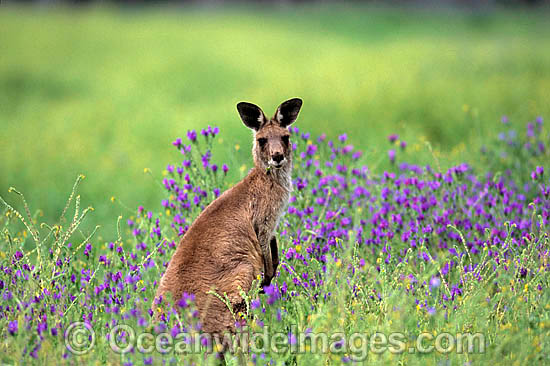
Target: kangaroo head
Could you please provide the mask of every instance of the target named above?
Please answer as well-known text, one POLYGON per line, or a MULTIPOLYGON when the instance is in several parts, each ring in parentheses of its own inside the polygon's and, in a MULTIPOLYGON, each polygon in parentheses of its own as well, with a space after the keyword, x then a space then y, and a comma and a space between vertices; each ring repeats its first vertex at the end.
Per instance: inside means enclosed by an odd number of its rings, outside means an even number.
POLYGON ((291 154, 292 149, 290 141, 290 134, 287 128, 295 121, 302 105, 302 100, 298 98, 294 98, 283 102, 277 109, 274 116, 270 120, 266 117, 261 108, 253 104, 246 102, 237 103, 237 109, 244 124, 254 131, 254 143, 253 150, 254 162, 257 167, 279 169, 288 166, 291 162, 291 154))

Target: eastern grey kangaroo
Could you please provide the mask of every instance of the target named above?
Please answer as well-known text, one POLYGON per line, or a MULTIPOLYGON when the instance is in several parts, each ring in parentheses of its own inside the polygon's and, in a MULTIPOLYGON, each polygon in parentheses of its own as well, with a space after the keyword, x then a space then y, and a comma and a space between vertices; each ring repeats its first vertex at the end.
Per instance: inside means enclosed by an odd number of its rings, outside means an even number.
POLYGON ((248 293, 254 280, 263 273, 263 285, 269 285, 275 274, 279 261, 277 243, 273 233, 289 200, 291 191, 292 149, 288 127, 297 119, 302 103, 301 99, 295 98, 283 102, 277 109, 273 118, 267 118, 258 106, 245 102, 237 103, 237 109, 244 124, 253 130, 254 140, 252 150, 254 165, 246 177, 209 204, 186 232, 173 255, 157 289, 156 299, 170 291, 174 301, 179 300, 184 292, 194 294, 204 332, 219 333, 235 330, 234 320, 227 306, 208 291, 213 290, 222 296, 226 293, 235 313, 244 309, 244 301, 239 293, 239 288, 248 293))

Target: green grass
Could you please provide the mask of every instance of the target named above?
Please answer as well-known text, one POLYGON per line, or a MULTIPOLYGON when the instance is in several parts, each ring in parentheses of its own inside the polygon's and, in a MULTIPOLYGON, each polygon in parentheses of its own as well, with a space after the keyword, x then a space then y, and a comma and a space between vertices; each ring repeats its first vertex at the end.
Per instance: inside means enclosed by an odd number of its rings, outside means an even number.
MULTIPOLYGON (((260 295, 257 280, 241 294, 246 304, 234 319, 246 318, 246 327, 237 333, 243 347, 237 351, 235 338, 226 337, 236 354, 226 354, 228 365, 414 365, 546 365, 550 360, 550 277, 549 246, 550 182, 538 163, 550 159, 550 151, 534 153, 523 146, 549 140, 549 134, 543 123, 538 123, 531 137, 521 133, 510 141, 489 141, 486 156, 497 156, 506 151, 507 158, 493 159, 476 175, 464 165, 448 171, 426 169, 423 173, 402 171, 399 179, 370 174, 343 146, 347 143, 336 142, 336 149, 327 141, 317 144, 295 135, 295 174, 302 184, 296 184, 288 210, 276 233, 281 259, 276 278, 260 295), (511 167, 519 180, 487 178, 487 172, 502 172, 511 167), (305 162, 310 161, 322 171, 321 176, 305 162), (317 341, 303 340, 310 330, 317 341), (303 154, 316 146, 316 153, 303 158, 303 154), (523 183, 531 181, 527 199, 523 183)), ((81 206, 76 181, 64 213, 55 226, 41 225, 20 197, 13 196, 25 208, 18 212, 0 199, 0 360, 5 364, 165 365, 216 364, 207 349, 188 345, 174 334, 196 337, 200 315, 186 305, 178 312, 166 304, 151 303, 159 281, 179 239, 182 217, 190 224, 215 196, 210 192, 195 205, 198 192, 185 184, 188 180, 174 172, 167 174, 174 182, 164 194, 169 209, 136 212, 121 222, 119 236, 103 240, 93 237, 74 239, 80 223, 94 216, 81 206), (120 354, 116 346, 127 350, 125 341, 110 343, 117 335, 115 324, 130 328, 134 335, 126 339, 137 351, 120 354), (156 350, 149 345, 163 343, 165 328, 150 316, 155 313, 163 319, 174 340, 156 350), (88 319, 89 327, 74 322, 88 319), (16 229, 24 223, 24 231, 16 229)), ((223 136, 196 141, 189 152, 195 162, 186 169, 192 186, 208 192, 227 187, 228 179, 201 164, 200 156, 223 136)))
MULTIPOLYGON (((143 168, 151 168, 156 177, 175 153, 169 143, 190 129, 210 124, 221 126, 224 143, 213 152, 219 158, 250 166, 250 134, 239 120, 234 104, 247 99, 262 106, 269 115, 285 98, 301 96, 305 103, 297 125, 315 133, 325 132, 332 137, 347 131, 352 144, 369 152, 368 163, 375 172, 384 168, 388 133, 398 132, 409 144, 408 153, 417 161, 434 162, 423 143, 430 140, 444 166, 465 160, 475 161, 483 138, 493 134, 501 115, 506 113, 518 126, 537 115, 550 116, 550 27, 548 14, 526 12, 478 14, 381 9, 369 7, 237 8, 205 9, 185 8, 137 9, 129 8, 20 8, 3 6, 0 17, 0 191, 4 195, 12 184, 25 193, 33 206, 45 208, 45 220, 53 223, 78 172, 88 176, 80 191, 85 205, 91 204, 97 209, 92 224, 102 223, 101 235, 112 237, 115 230, 115 218, 123 209, 110 203, 112 195, 132 208, 140 204, 157 208, 162 192, 152 181, 144 178, 143 168)), ((235 168, 231 179, 240 177, 235 168)))

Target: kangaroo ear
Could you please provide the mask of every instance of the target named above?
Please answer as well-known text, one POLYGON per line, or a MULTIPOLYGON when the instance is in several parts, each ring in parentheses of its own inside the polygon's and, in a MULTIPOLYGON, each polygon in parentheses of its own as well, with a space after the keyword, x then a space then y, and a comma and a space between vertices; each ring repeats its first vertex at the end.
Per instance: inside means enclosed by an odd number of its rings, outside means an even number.
POLYGON ((286 127, 294 123, 298 116, 298 114, 302 105, 302 100, 298 98, 293 98, 282 103, 277 109, 275 115, 275 119, 277 120, 281 127, 286 127))
POLYGON ((245 102, 241 102, 237 104, 237 109, 244 124, 248 127, 256 131, 258 131, 261 126, 266 122, 266 118, 262 110, 257 106, 251 103, 245 102))

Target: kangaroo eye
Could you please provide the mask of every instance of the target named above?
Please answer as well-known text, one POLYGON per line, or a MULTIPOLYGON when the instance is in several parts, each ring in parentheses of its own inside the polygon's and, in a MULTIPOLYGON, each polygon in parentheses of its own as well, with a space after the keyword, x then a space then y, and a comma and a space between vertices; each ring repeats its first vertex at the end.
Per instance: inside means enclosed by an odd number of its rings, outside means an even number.
POLYGON ((260 147, 264 147, 267 142, 267 139, 265 138, 260 138, 257 140, 260 145, 260 147))
POLYGON ((289 143, 289 137, 288 135, 284 135, 283 137, 282 135, 282 140, 285 145, 288 145, 289 143))

